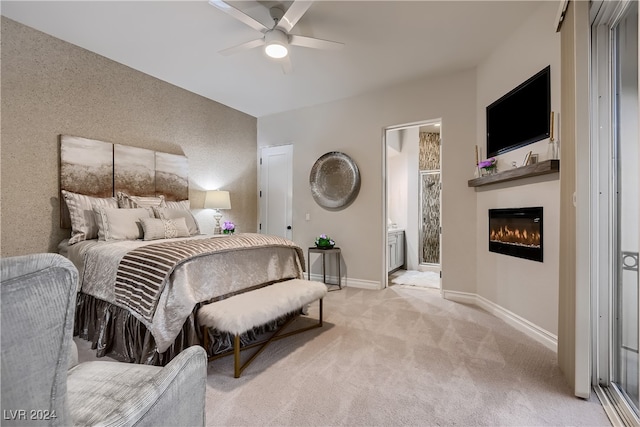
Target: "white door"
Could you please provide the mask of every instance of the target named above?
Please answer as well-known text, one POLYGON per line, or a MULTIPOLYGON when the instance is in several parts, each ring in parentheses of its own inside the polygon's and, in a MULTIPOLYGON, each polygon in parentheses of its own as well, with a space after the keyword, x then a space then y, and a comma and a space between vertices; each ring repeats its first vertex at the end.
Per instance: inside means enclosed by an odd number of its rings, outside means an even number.
POLYGON ((260 233, 281 236, 292 240, 292 171, 293 145, 262 147, 260 163, 261 168, 260 175, 260 187, 259 191, 260 201, 260 223, 259 227, 260 233))

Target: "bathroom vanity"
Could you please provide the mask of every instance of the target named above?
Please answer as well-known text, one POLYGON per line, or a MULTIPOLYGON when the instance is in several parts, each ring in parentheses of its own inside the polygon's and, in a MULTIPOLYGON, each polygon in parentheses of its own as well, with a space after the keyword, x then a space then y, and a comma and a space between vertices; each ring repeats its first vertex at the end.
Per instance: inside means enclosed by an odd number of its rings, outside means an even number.
POLYGON ((391 272, 404 266, 405 262, 405 232, 401 229, 388 229, 388 271, 391 272))

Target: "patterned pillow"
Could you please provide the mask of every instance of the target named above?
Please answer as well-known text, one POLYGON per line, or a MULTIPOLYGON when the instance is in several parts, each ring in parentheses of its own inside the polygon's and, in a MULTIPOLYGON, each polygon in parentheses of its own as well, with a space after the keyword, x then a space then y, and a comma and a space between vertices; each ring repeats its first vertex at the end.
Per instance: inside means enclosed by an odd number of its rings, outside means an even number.
POLYGON ((173 238, 182 237, 189 237, 189 231, 185 219, 181 217, 182 218, 170 219, 142 218, 140 219, 144 233, 144 241, 152 240, 173 238))
POLYGON ((123 208, 141 208, 162 207, 166 207, 165 201, 163 195, 155 197, 156 196, 131 196, 124 192, 117 192, 118 207, 123 208))
POLYGON ((189 231, 189 234, 192 235, 200 234, 200 232, 198 224, 190 210, 182 209, 178 209, 162 208, 154 207, 152 208, 156 218, 163 219, 171 219, 184 218, 189 231))
POLYGON ((118 204, 116 198, 112 197, 108 198, 98 198, 62 190, 62 195, 67 205, 70 215, 72 231, 69 241, 69 246, 81 241, 94 239, 98 239, 98 226, 96 222, 93 207, 98 206, 113 208, 118 208, 118 204))
POLYGON ((112 208, 107 208, 100 206, 94 208, 96 219, 98 226, 98 239, 107 241, 112 240, 134 240, 143 238, 143 230, 140 222, 141 218, 152 218, 153 216, 149 209, 143 208, 128 209, 112 208))
POLYGON ((166 207, 172 209, 183 209, 190 210, 190 201, 188 200, 184 200, 180 201, 165 201, 166 207))

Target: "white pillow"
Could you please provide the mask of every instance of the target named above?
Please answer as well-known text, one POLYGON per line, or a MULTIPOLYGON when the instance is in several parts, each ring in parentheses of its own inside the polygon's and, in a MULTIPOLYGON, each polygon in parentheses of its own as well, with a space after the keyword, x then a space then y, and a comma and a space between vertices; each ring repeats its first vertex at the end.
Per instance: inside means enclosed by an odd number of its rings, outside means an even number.
POLYGON ((143 230, 140 221, 141 218, 150 218, 152 215, 149 210, 144 208, 128 209, 95 207, 94 210, 98 227, 98 239, 107 241, 112 240, 130 240, 141 239, 143 236, 143 230))
POLYGON ((163 219, 171 219, 184 218, 189 231, 189 234, 192 235, 200 234, 200 232, 198 224, 190 210, 182 209, 177 209, 163 208, 153 207, 153 211, 156 218, 163 219))
POLYGON ((189 237, 189 231, 186 224, 185 219, 181 217, 182 218, 170 219, 144 218, 140 219, 144 233, 144 240, 146 241, 150 240, 163 239, 182 237, 189 237))
POLYGON ((123 208, 141 208, 162 207, 166 206, 163 194, 160 196, 131 196, 124 192, 117 192, 118 207, 123 208))
POLYGON ((98 239, 98 226, 96 222, 93 207, 98 206, 113 208, 119 207, 117 201, 114 197, 106 198, 98 198, 62 190, 62 195, 67 205, 70 215, 72 232, 68 244, 71 245, 81 241, 94 239, 98 239))
POLYGON ((190 210, 190 201, 188 200, 176 201, 167 201, 165 200, 166 207, 172 209, 181 209, 190 210))

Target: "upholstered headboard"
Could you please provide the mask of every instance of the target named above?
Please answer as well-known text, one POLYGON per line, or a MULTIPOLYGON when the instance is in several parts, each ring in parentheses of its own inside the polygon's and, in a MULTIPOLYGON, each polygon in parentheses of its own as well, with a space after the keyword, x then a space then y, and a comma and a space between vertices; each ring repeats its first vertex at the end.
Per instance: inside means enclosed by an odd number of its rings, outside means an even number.
MULTIPOLYGON (((115 196, 117 192, 124 192, 131 195, 142 196, 164 195, 167 201, 188 200, 188 161, 185 156, 177 155, 73 136, 60 135, 60 189, 95 197, 108 197, 115 196)), ((60 200, 61 228, 71 228, 69 212, 63 197, 61 195, 60 200)))

